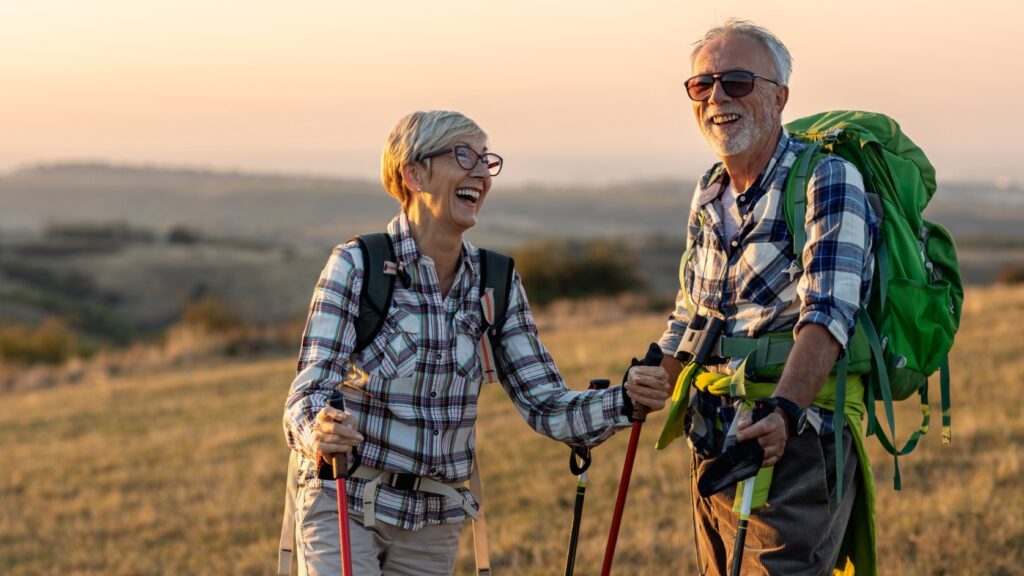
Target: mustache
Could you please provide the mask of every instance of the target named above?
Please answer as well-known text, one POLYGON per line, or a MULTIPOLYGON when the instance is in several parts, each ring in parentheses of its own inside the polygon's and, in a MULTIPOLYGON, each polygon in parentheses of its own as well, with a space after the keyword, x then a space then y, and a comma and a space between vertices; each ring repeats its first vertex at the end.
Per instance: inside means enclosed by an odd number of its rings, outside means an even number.
POLYGON ((738 107, 729 107, 727 108, 717 108, 714 110, 709 110, 703 114, 703 120, 707 122, 711 122, 715 116, 726 114, 736 114, 743 117, 743 111, 738 107))

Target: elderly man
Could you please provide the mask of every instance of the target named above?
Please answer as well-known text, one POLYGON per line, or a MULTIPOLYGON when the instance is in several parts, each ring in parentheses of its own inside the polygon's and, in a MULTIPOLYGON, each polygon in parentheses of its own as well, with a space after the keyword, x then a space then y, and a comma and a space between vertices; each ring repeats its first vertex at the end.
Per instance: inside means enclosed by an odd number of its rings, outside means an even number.
MULTIPOLYGON (((664 366, 674 380, 687 367, 697 390, 688 405, 686 390, 676 390, 676 407, 685 406, 685 431, 692 448, 693 504, 700 574, 723 574, 731 562, 738 518, 734 510, 735 487, 703 499, 697 492, 697 481, 726 444, 731 428, 737 442, 753 439, 764 449, 762 467, 774 467, 766 504, 751 515, 743 560, 744 573, 826 574, 855 561, 858 575, 874 571, 872 529, 869 521, 864 532, 847 531, 854 505, 870 501, 870 484, 860 479, 855 434, 841 417, 834 418, 826 381, 851 340, 858 307, 869 296, 877 222, 866 200, 862 176, 852 165, 836 157, 826 157, 817 165, 807 183, 806 248, 797 260, 785 221, 782 197, 786 177, 803 145, 783 130, 781 116, 788 99, 791 58, 785 46, 769 31, 745 21, 731 20, 705 33, 691 55, 692 77, 685 81, 698 127, 720 161, 700 178, 691 205, 686 253, 680 266, 681 291, 660 344, 667 357, 664 366), (787 361, 779 372, 759 371, 755 358, 759 340, 768 335, 793 338, 787 361), (844 474, 836 479, 834 426, 843 426, 844 474), (763 397, 772 411, 752 425, 750 412, 739 408, 763 397), (837 502, 836 487, 841 484, 841 499, 837 502), (866 557, 851 552, 858 546, 866 557), (716 380, 725 386, 705 385, 716 380)), ((861 380, 852 378, 850 399, 863 392, 861 380)))

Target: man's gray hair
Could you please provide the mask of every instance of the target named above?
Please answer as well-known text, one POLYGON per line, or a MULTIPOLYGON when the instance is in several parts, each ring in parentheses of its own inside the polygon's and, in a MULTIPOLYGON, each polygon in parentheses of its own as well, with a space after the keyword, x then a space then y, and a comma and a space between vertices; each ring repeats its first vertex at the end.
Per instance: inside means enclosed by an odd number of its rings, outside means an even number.
POLYGON ((460 113, 451 111, 417 111, 400 119, 388 138, 382 154, 381 167, 382 184, 389 194, 398 200, 403 210, 407 209, 412 198, 410 190, 404 180, 402 169, 406 164, 417 162, 423 164, 429 175, 431 168, 431 159, 421 159, 422 155, 452 146, 462 137, 478 137, 486 141, 487 137, 483 130, 472 120, 460 113))
POLYGON ((743 35, 758 41, 764 45, 772 55, 778 76, 777 80, 784 85, 788 85, 792 70, 792 58, 790 53, 783 43, 770 31, 749 21, 735 18, 730 18, 721 25, 716 26, 707 31, 701 39, 694 43, 694 48, 690 58, 691 68, 701 50, 706 44, 715 39, 726 35, 735 34, 743 35))

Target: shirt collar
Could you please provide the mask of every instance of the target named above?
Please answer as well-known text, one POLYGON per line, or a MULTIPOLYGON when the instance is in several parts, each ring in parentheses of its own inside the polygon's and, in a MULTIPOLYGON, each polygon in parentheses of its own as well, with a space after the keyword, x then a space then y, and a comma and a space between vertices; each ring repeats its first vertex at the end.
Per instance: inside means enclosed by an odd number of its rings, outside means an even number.
MULTIPOLYGON (((701 178, 700 185, 699 203, 702 207, 720 197, 723 192, 727 187, 729 182, 729 176, 723 164, 719 161, 701 178)), ((771 184, 763 182, 766 175, 775 175, 775 167, 778 163, 783 161, 790 143, 791 138, 787 131, 783 128, 774 153, 750 189, 753 193, 750 197, 759 196, 761 189, 765 189, 771 184)))
MULTIPOLYGON (((422 254, 411 232, 411 226, 406 212, 402 211, 394 217, 388 225, 387 230, 393 241, 397 263, 401 269, 410 266, 420 258, 422 254)), ((477 265, 473 256, 476 251, 464 236, 462 243, 461 256, 463 265, 475 276, 477 272, 477 265)))

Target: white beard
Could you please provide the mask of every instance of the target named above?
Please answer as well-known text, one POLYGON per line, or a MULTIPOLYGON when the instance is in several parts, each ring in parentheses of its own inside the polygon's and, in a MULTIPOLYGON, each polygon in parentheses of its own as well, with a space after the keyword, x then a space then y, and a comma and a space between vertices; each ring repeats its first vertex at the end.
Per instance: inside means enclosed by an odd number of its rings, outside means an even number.
MULTIPOLYGON (((773 112, 771 102, 767 99, 762 99, 759 114, 760 118, 744 115, 739 121, 741 125, 739 131, 728 135, 717 129, 710 119, 711 113, 707 114, 708 118, 700 122, 700 129, 706 140, 717 156, 721 157, 738 155, 747 151, 752 147, 754 143, 769 135, 772 129, 770 121, 773 112)), ((714 114, 728 113, 728 110, 715 110, 714 114)))

